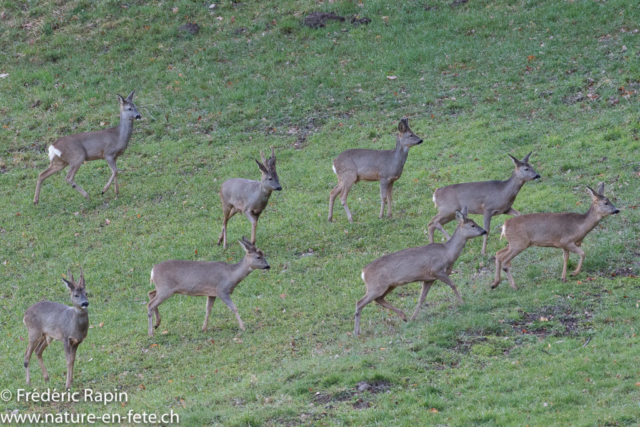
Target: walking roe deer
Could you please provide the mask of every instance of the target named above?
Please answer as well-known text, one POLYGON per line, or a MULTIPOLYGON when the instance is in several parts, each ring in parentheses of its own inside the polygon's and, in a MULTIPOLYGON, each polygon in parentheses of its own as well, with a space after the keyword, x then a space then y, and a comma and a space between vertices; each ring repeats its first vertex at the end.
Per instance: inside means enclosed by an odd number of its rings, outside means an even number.
POLYGON ((353 218, 347 204, 347 196, 352 186, 359 181, 380 181, 381 210, 378 218, 383 218, 385 202, 387 206, 387 216, 391 218, 392 191, 394 182, 400 178, 411 147, 421 144, 423 140, 413 133, 409 127, 408 119, 404 117, 398 124, 398 134, 396 138, 396 146, 394 150, 350 149, 343 152, 333 161, 333 170, 338 178, 338 185, 332 189, 330 195, 328 220, 332 222, 334 202, 337 196, 341 195, 340 199, 348 218, 349 222, 353 223, 353 218))
POLYGON ((373 300, 382 306, 393 311, 401 317, 403 321, 407 321, 405 313, 388 303, 384 298, 397 287, 422 280, 422 289, 419 301, 410 320, 415 320, 426 297, 432 285, 436 280, 440 280, 451 287, 460 303, 462 299, 449 275, 455 262, 460 255, 467 241, 472 238, 487 234, 487 231, 481 228, 472 220, 467 218, 467 210, 464 206, 461 211, 456 212, 457 227, 451 238, 445 243, 432 243, 425 246, 410 248, 386 255, 370 263, 364 268, 361 276, 366 286, 366 295, 356 303, 354 335, 360 335, 360 317, 362 309, 373 300))
POLYGON ((133 129, 133 121, 142 118, 133 102, 134 89, 125 100, 122 96, 117 95, 120 105, 120 122, 118 126, 94 132, 82 133, 62 137, 48 148, 50 163, 48 168, 39 174, 33 204, 38 205, 41 186, 44 180, 70 165, 65 180, 83 196, 89 200, 89 194, 73 180, 75 175, 84 162, 102 159, 106 161, 112 172, 111 176, 102 191, 104 195, 114 181, 115 194, 119 194, 119 187, 117 181, 117 172, 116 159, 126 151, 133 129))
POLYGON ((256 238, 257 223, 260 216, 266 207, 272 192, 282 190, 276 170, 276 159, 273 146, 271 149, 271 156, 267 161, 262 151, 261 152, 262 164, 257 160, 255 160, 262 174, 261 181, 256 181, 240 178, 235 178, 225 181, 222 185, 219 193, 223 209, 223 226, 218 242, 218 246, 223 241, 223 248, 227 249, 227 224, 230 218, 240 212, 244 213, 251 223, 252 227, 251 232, 251 243, 255 244, 256 238))
POLYGON ((229 264, 222 262, 211 262, 172 260, 165 261, 155 265, 151 271, 150 281, 155 284, 155 290, 149 292, 148 315, 148 330, 149 336, 153 336, 152 317, 156 316, 155 329, 160 325, 161 319, 158 306, 166 300, 175 294, 180 294, 194 296, 207 296, 206 312, 202 331, 206 331, 209 316, 216 298, 219 297, 235 315, 243 332, 245 328, 237 309, 230 297, 237 285, 255 269, 270 269, 263 252, 244 237, 239 242, 246 254, 242 260, 235 264, 229 264))
POLYGON ((432 218, 428 225, 428 236, 430 244, 434 242, 434 232, 437 227, 448 240, 449 236, 443 226, 454 219, 456 211, 466 204, 469 214, 479 214, 485 216, 483 225, 488 234, 484 236, 481 255, 486 255, 486 247, 492 217, 501 214, 517 216, 521 213, 511 207, 514 202, 518 193, 525 182, 541 178, 528 162, 530 154, 529 152, 521 161, 509 155, 515 165, 515 169, 510 178, 505 181, 496 180, 455 184, 436 189, 433 195, 433 201, 438 210, 438 214, 432 218))
POLYGON ((49 301, 41 301, 29 307, 24 314, 23 322, 28 329, 29 341, 24 360, 24 366, 26 370, 26 383, 30 386, 30 379, 29 364, 32 353, 36 353, 45 381, 49 382, 49 376, 44 364, 42 356, 43 352, 54 339, 63 342, 67 366, 66 389, 71 388, 73 381, 73 372, 76 353, 78 347, 83 341, 87 335, 89 324, 87 308, 89 304, 87 299, 84 276, 81 268, 80 282, 76 283, 70 271, 66 272, 69 280, 63 279, 69 289, 73 307, 49 301))
POLYGON ((511 274, 511 260, 530 246, 553 247, 562 249, 564 261, 561 279, 566 282, 567 265, 570 252, 578 254, 580 258, 577 268, 571 275, 576 276, 580 271, 585 258, 585 253, 580 247, 585 237, 604 217, 621 212, 604 195, 604 183, 600 183, 597 192, 587 186, 587 190, 593 200, 589 209, 585 214, 573 213, 536 213, 524 215, 508 219, 502 227, 502 235, 508 240, 508 246, 496 252, 496 274, 492 289, 496 288, 500 284, 502 267, 506 271, 511 288, 518 289, 511 274))

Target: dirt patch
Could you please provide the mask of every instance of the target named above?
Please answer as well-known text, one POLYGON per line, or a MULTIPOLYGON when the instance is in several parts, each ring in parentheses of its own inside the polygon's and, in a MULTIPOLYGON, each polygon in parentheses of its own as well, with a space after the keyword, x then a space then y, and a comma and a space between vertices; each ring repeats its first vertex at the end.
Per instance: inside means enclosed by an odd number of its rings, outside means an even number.
POLYGON ((345 18, 336 14, 332 12, 327 13, 323 12, 313 12, 304 18, 303 24, 308 27, 315 29, 325 27, 326 23, 332 20, 341 21, 345 21, 345 18))
POLYGON ((235 35, 240 35, 248 32, 249 31, 248 28, 244 27, 240 27, 234 30, 234 32, 235 35))
POLYGON ((184 32, 188 32, 191 34, 195 35, 199 33, 200 27, 198 24, 194 23, 188 23, 178 27, 178 31, 184 32))
POLYGON ((338 15, 332 12, 327 13, 323 12, 312 12, 304 18, 303 25, 304 25, 310 28, 316 29, 325 27, 327 22, 332 21, 337 21, 341 22, 348 21, 355 26, 364 25, 371 23, 371 19, 364 17, 361 18, 356 15, 348 18, 338 15))
POLYGON ((533 312, 524 312, 522 320, 504 322, 512 327, 516 333, 523 335, 549 336, 550 335, 559 336, 578 335, 582 323, 590 321, 593 315, 586 311, 583 313, 574 310, 568 306, 563 304, 547 306, 533 312))
POLYGON ((585 98, 584 94, 581 92, 575 93, 577 94, 567 96, 562 99, 562 102, 568 105, 572 105, 576 103, 584 100, 585 98))
POLYGON ((637 276, 633 269, 634 268, 628 267, 617 268, 614 272, 611 273, 611 277, 612 279, 619 276, 624 277, 636 278, 637 276))
POLYGON ((370 407, 371 405, 371 403, 367 401, 365 401, 361 398, 360 398, 352 405, 354 409, 365 409, 370 407))
POLYGON ((450 7, 455 8, 467 3, 468 3, 469 0, 454 0, 450 5, 450 7))
POLYGON ((381 380, 377 381, 372 382, 362 381, 356 384, 356 390, 360 392, 367 391, 373 394, 384 392, 390 389, 391 385, 388 381, 381 380))

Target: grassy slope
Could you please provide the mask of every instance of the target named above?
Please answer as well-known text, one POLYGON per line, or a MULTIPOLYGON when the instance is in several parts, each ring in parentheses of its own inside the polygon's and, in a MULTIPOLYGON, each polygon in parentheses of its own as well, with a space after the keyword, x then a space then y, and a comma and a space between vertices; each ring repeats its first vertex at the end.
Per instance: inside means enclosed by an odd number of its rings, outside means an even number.
MULTIPOLYGON (((453 10, 446 2, 430 1, 438 10, 425 11, 421 1, 396 6, 383 1, 319 3, 310 1, 223 3, 212 15, 204 2, 74 1, 4 2, 0 7, 0 72, 11 76, 0 80, 1 195, 0 384, 12 391, 24 386, 24 309, 40 299, 68 302, 60 277, 68 267, 84 266, 90 293, 92 330, 77 354, 75 387, 126 391, 131 399, 126 408, 93 404, 52 405, 0 403, 0 408, 32 412, 177 411, 185 425, 335 424, 384 425, 434 424, 627 425, 639 420, 638 279, 610 275, 629 266, 638 274, 639 188, 638 94, 622 95, 640 88, 638 8, 626 1, 474 1, 453 10), (436 285, 417 321, 406 325, 374 304, 363 310, 363 338, 351 338, 354 304, 364 293, 359 270, 379 255, 426 242, 426 222, 436 213, 430 200, 433 189, 450 183, 509 177, 512 167, 506 153, 521 157, 529 152, 542 181, 525 185, 514 207, 524 213, 540 211, 586 211, 589 201, 583 187, 602 181, 622 214, 606 220, 583 242, 587 257, 582 275, 560 283, 561 251, 532 248, 513 262, 519 292, 505 284, 489 293, 494 259, 479 255, 480 239, 468 243, 453 273, 466 304, 456 305, 451 290, 436 285), (229 177, 260 177, 252 159, 274 144, 284 191, 274 196, 258 227, 258 241, 274 269, 251 274, 233 295, 248 329, 241 334, 231 312, 218 301, 209 332, 200 332, 205 300, 176 296, 161 307, 164 322, 154 340, 146 336, 146 296, 151 265, 169 258, 237 261, 243 255, 237 244, 224 253, 214 243, 221 227, 218 186, 229 177), (115 95, 134 89, 144 121, 136 125, 131 145, 121 160, 121 197, 98 195, 110 172, 103 161, 84 165, 76 179, 94 198, 86 202, 57 175, 44 184, 39 208, 31 205, 37 173, 47 167, 46 146, 67 133, 94 130, 117 120, 115 95), (357 222, 350 225, 338 204, 335 224, 326 222, 328 193, 335 183, 330 160, 347 147, 391 148, 396 121, 405 114, 426 143, 412 149, 402 179, 395 185, 394 219, 378 221, 378 185, 361 183, 352 190, 349 202, 357 222), (300 26, 303 15, 312 10, 365 15, 374 21, 366 27, 334 22, 317 31, 300 26), (388 381, 388 393, 353 395, 356 382, 388 381), (191 20, 202 25, 198 36, 184 35, 175 28, 191 20), (566 335, 564 323, 573 318, 579 328, 566 335), (359 398, 372 405, 367 409, 353 409, 359 398), (566 103, 582 91, 584 101, 566 103)), ((64 359, 59 342, 44 353, 54 388, 63 388, 64 359)), ((396 291, 389 301, 410 312, 418 299, 418 285, 396 291)), ((237 216, 229 224, 230 240, 249 233, 249 222, 237 216)), ((33 386, 45 388, 39 368, 33 364, 33 386)), ((495 233, 490 237, 489 254, 504 246, 495 233)))

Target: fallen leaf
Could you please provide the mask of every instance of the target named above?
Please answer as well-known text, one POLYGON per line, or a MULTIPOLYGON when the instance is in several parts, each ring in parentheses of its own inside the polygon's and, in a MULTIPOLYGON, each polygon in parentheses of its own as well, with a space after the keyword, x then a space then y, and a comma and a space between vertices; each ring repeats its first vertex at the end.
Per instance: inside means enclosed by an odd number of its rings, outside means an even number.
POLYGON ((431 408, 429 411, 429 412, 434 413, 438 413, 439 411, 435 408, 431 408))
POLYGON ((243 340, 239 338, 234 338, 234 341, 239 344, 243 343, 243 340))
POLYGON ((149 347, 159 347, 159 345, 157 344, 153 344, 149 347))
POLYGON ((112 222, 108 219, 106 219, 105 222, 106 225, 110 225, 111 223, 112 222))
POLYGON ((172 10, 174 14, 177 13, 178 13, 179 9, 178 7, 174 7, 172 10))
POLYGON ((396 80, 397 78, 397 76, 387 76, 387 79, 392 80, 396 80))
POLYGON ((280 298, 283 299, 285 299, 287 295, 288 294, 283 294, 285 293, 281 294, 280 293, 280 298))
POLYGON ((166 330, 161 333, 161 334, 166 335, 164 334, 168 334, 168 331, 166 330))
POLYGON ((103 327, 104 323, 105 322, 102 322, 98 325, 101 329, 103 327))

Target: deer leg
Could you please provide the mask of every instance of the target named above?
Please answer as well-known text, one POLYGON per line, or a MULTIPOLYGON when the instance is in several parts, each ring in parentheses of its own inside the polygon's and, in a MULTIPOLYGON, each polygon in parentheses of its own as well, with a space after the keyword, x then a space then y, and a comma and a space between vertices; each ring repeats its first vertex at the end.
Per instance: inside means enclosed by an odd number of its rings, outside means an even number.
POLYGON ((563 254, 563 267, 561 279, 563 283, 566 283, 567 263, 568 265, 569 255, 570 255, 569 251, 564 248, 562 248, 563 254))
POLYGON ((434 232, 436 228, 441 231, 441 232, 445 237, 448 241, 450 238, 449 234, 446 231, 443 226, 444 225, 452 221, 455 217, 455 212, 453 215, 449 214, 447 215, 439 213, 430 221, 428 225, 429 235, 429 242, 433 244, 434 238, 434 232))
POLYGON ((384 212, 385 203, 387 199, 387 190, 389 183, 385 180, 380 180, 380 187, 381 207, 379 217, 381 219, 383 218, 384 212))
POLYGON ((65 388, 67 389, 71 388, 73 381, 73 372, 76 353, 77 348, 78 344, 73 338, 68 338, 65 342, 65 353, 67 365, 67 376, 65 388))
POLYGON ((228 295, 219 295, 220 299, 224 302, 235 315, 238 321, 240 329, 244 331, 246 330, 238 312, 237 308, 230 298, 230 296, 228 295))
POLYGON ((341 198, 341 203, 344 208, 348 218, 349 222, 352 223, 353 219, 352 215, 348 207, 347 200, 348 194, 351 188, 356 181, 357 177, 349 177, 348 181, 346 176, 342 183, 342 190, 340 198, 341 198))
POLYGON ((522 248, 514 247, 513 248, 511 244, 507 247, 508 251, 504 255, 501 260, 502 265, 506 272, 511 287, 516 290, 518 289, 512 276, 511 271, 511 265, 510 261, 527 248, 522 248))
MULTIPOLYGON (((157 305, 153 311, 155 315, 156 320, 154 329, 155 328, 156 330, 160 324, 161 320, 161 318, 157 305)), ((158 291, 154 290, 148 293, 149 299, 148 307, 149 307, 151 303, 156 296, 157 292, 158 291)))
POLYGON ((49 382, 49 375, 44 364, 43 358, 42 356, 44 351, 47 347, 51 341, 45 335, 38 345, 35 351, 40 366, 44 377, 44 381, 49 382))
POLYGON ((160 323, 160 319, 159 315, 158 306, 173 294, 161 294, 156 292, 155 296, 148 304, 148 333, 150 337, 153 337, 153 314, 156 313, 156 329, 160 323))
POLYGON ((450 286, 454 292, 458 300, 462 305, 463 301, 454 283, 449 277, 449 276, 443 273, 436 275, 436 278, 441 281, 450 286))
POLYGON ((490 212, 485 212, 484 215, 483 221, 484 228, 487 233, 483 236, 483 242, 481 254, 484 256, 486 255, 486 248, 487 244, 488 236, 490 232, 491 214, 490 212))
POLYGON ((400 316, 403 321, 407 323, 407 318, 405 313, 392 305, 384 299, 384 295, 375 299, 375 302, 384 307, 391 310, 400 316))
POLYGON ((82 164, 83 163, 78 163, 70 165, 69 170, 66 176, 66 181, 84 197, 89 200, 90 198, 89 194, 84 191, 80 186, 75 183, 74 178, 75 175, 82 164))
POLYGON ((37 335, 34 333, 29 333, 29 343, 26 350, 24 360, 24 366, 26 370, 26 381, 27 385, 30 385, 30 374, 29 367, 30 359, 32 354, 39 344, 42 339, 45 339, 45 336, 43 334, 37 335))
POLYGON ((359 300, 356 304, 355 320, 354 335, 357 336, 360 334, 360 318, 362 309, 377 297, 367 291, 364 297, 359 300))
POLYGON ((340 183, 340 179, 338 183, 331 191, 330 193, 329 208, 329 212, 328 219, 331 223, 333 215, 333 210, 335 199, 342 191, 343 185, 341 181, 340 183))
POLYGON ((411 318, 412 322, 416 319, 419 312, 433 283, 433 281, 423 281, 422 284, 422 288, 420 297, 419 301, 411 318))
POLYGON ((245 213, 245 214, 251 223, 251 243, 255 245, 256 239, 257 223, 259 217, 255 215, 249 210, 248 209, 245 213))
POLYGON ((495 289, 499 284, 501 279, 502 257, 509 251, 509 247, 508 246, 496 252, 495 279, 491 287, 491 289, 495 289))
POLYGON ((576 245, 572 243, 572 244, 567 245, 566 249, 572 252, 577 254, 581 257, 580 258, 578 265, 575 270, 571 274, 571 276, 575 276, 580 273, 582 266, 586 256, 584 251, 576 245))
MULTIPOLYGON (((117 174, 118 170, 116 164, 116 160, 112 157, 106 157, 105 159, 108 165, 112 171, 112 174, 106 185, 102 191, 103 196, 107 191, 111 185, 113 181, 117 179, 117 174)), ((115 189, 115 193, 118 194, 118 190, 117 181, 116 182, 115 189)))
POLYGON ((227 224, 232 215, 230 214, 235 210, 232 206, 230 209, 226 206, 223 205, 223 224, 221 233, 217 243, 219 246, 221 242, 225 242, 223 244, 223 249, 226 249, 227 245, 227 224))
POLYGON ((520 212, 512 208, 511 208, 506 212, 504 212, 505 215, 518 216, 522 215, 521 214, 520 212))
POLYGON ((60 171, 68 165, 60 160, 59 162, 54 162, 52 161, 48 168, 39 174, 36 186, 35 194, 33 202, 36 206, 39 202, 39 196, 41 188, 42 182, 52 175, 60 171))
POLYGON ((205 317, 204 323, 202 329, 203 332, 206 331, 207 325, 211 310, 213 307, 216 297, 214 296, 208 296, 207 299, 205 317))
POLYGON ((394 182, 390 182, 388 187, 387 190, 387 217, 390 218, 392 217, 392 200, 393 186, 394 182))

